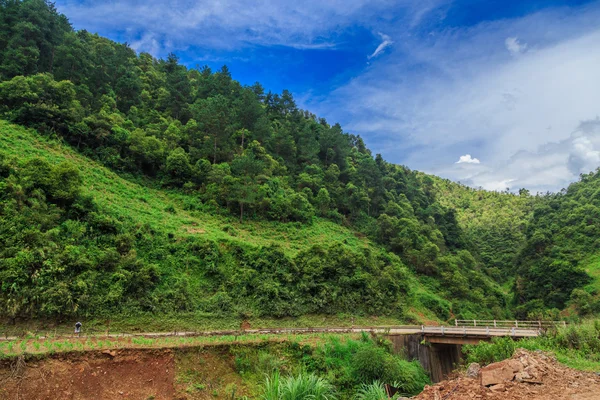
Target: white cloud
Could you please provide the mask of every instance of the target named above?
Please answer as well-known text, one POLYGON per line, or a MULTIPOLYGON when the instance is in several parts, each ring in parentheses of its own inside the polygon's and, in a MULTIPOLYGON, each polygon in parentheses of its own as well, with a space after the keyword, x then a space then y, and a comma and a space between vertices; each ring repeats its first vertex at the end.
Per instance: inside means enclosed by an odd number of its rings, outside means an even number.
POLYGON ((526 51, 527 47, 527 43, 520 43, 517 37, 508 37, 505 41, 505 45, 507 50, 509 51, 511 55, 515 56, 520 54, 526 51))
POLYGON ((376 49, 372 54, 368 56, 368 59, 372 59, 372 58, 376 57, 384 51, 385 49, 393 44, 393 42, 389 36, 382 33, 379 33, 380 37, 382 38, 382 42, 380 43, 376 49))
POLYGON ((470 154, 465 154, 467 155, 460 156, 458 162, 457 160, 456 164, 466 163, 471 164, 480 164, 480 160, 476 158, 472 158, 470 154))

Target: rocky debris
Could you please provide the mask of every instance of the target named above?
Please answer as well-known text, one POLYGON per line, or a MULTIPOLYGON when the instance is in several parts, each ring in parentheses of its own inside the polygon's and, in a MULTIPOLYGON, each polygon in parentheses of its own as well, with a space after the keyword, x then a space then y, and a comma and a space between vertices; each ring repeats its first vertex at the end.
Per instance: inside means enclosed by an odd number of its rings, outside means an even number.
POLYGON ((465 374, 461 375, 454 379, 444 381, 432 386, 426 386, 423 392, 412 399, 421 400, 518 400, 541 400, 545 399, 560 400, 574 399, 581 400, 600 400, 600 376, 591 372, 583 372, 571 369, 558 363, 554 358, 539 351, 532 352, 519 348, 511 359, 489 365, 481 368, 475 363, 470 365, 465 374))
POLYGON ((471 363, 468 368, 466 372, 466 376, 471 378, 475 378, 478 376, 481 369, 481 368, 480 364, 476 363, 471 363))

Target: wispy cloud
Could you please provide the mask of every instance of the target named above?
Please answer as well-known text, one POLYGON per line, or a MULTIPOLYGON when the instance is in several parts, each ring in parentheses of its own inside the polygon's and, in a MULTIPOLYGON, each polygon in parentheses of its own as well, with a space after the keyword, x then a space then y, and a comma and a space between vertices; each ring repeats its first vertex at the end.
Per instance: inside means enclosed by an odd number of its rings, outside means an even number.
POLYGON ((393 42, 389 36, 385 34, 381 33, 378 33, 379 35, 382 39, 382 41, 371 55, 368 56, 368 59, 372 59, 372 58, 376 57, 384 51, 385 49, 393 44, 393 42))
MULTIPOLYGON (((528 187, 534 190, 557 190, 577 177, 568 160, 578 153, 577 160, 586 159, 582 169, 594 167, 598 149, 583 139, 571 141, 571 134, 582 121, 593 120, 600 112, 600 54, 597 50, 600 39, 600 4, 596 3, 576 9, 552 9, 516 19, 481 23, 473 27, 448 29, 429 36, 406 35, 396 41, 397 49, 387 57, 385 64, 375 64, 363 74, 335 91, 325 100, 309 105, 366 139, 368 145, 387 159, 418 169, 489 188, 506 185, 528 187), (471 154, 486 160, 486 166, 455 162, 457 152, 471 154), (567 138, 570 155, 544 150, 558 143, 567 147, 567 138)), ((397 37, 397 31, 386 31, 391 37, 397 37)))

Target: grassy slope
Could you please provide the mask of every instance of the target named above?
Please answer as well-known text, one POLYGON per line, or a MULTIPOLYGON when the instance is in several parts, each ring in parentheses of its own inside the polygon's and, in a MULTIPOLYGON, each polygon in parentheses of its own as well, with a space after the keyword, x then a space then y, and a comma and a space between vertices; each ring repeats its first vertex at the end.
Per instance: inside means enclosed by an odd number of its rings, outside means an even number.
POLYGON ((218 216, 201 212, 184 210, 184 202, 192 197, 175 192, 150 188, 127 180, 112 172, 100 164, 80 155, 75 151, 56 141, 49 140, 31 131, 0 120, 0 154, 22 158, 40 157, 54 164, 68 159, 78 167, 84 179, 85 191, 93 196, 101 208, 110 214, 119 218, 125 216, 141 224, 149 224, 154 230, 172 233, 179 237, 190 235, 203 235, 209 239, 230 241, 256 245, 278 244, 291 255, 314 244, 330 242, 342 242, 353 247, 366 247, 372 245, 368 240, 346 228, 323 219, 316 219, 312 225, 296 224, 285 224, 268 221, 248 221, 240 224, 237 218, 229 216, 218 216), (235 237, 222 229, 226 224, 234 228, 235 237), (175 209, 175 213, 165 211, 170 205, 175 209))
MULTIPOLYGON (((126 218, 139 224, 149 224, 154 230, 174 234, 177 238, 192 235, 202 235, 210 240, 241 243, 258 246, 278 244, 290 255, 316 244, 339 242, 354 247, 377 247, 361 234, 327 220, 316 218, 312 225, 293 223, 286 224, 269 221, 246 221, 241 225, 236 217, 225 215, 215 215, 203 212, 186 210, 184 204, 197 199, 179 192, 154 188, 128 180, 56 140, 48 139, 34 131, 0 120, 0 155, 22 159, 38 157, 54 164, 67 160, 78 167, 84 180, 85 191, 92 196, 103 211, 121 220, 126 218), (224 226, 233 227, 233 236, 230 229, 224 230, 224 226), (176 212, 165 211, 172 206, 176 212)), ((229 320, 212 321, 193 314, 164 316, 159 319, 149 316, 139 317, 134 320, 117 316, 111 321, 111 328, 120 331, 162 331, 176 329, 226 329, 239 327, 240 320, 234 316, 229 320)), ((255 319, 250 321, 253 327, 292 326, 321 326, 386 325, 396 324, 401 322, 390 318, 364 317, 360 318, 347 315, 340 315, 335 317, 309 316, 286 320, 255 319)), ((408 313, 409 322, 427 322, 438 321, 433 313, 418 304, 413 304, 408 313)), ((18 326, 0 329, 0 334, 17 334, 49 327, 30 320, 18 326)), ((86 327, 105 331, 105 321, 87 321, 86 327)), ((411 285, 414 294, 428 291, 415 277, 411 285)), ((70 326, 61 327, 69 330, 70 326)))

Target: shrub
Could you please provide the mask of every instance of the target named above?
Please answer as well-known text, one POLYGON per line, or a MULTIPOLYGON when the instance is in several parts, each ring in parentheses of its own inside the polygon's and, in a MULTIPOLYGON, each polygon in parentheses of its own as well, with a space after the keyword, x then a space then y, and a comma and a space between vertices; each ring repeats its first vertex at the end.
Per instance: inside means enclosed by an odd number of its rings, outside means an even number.
POLYGON ((488 364, 510 358, 513 354, 517 346, 514 340, 509 337, 496 337, 490 342, 481 342, 476 345, 466 345, 463 347, 463 351, 466 355, 466 359, 468 363, 476 362, 482 364, 488 364))

